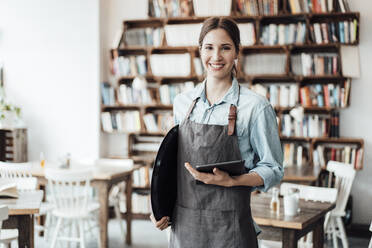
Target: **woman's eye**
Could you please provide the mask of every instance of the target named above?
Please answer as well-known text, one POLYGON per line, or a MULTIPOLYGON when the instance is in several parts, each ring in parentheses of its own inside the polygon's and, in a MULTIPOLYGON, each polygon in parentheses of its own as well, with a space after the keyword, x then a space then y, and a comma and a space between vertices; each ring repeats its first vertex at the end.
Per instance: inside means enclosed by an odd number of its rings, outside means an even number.
POLYGON ((226 50, 231 50, 231 48, 229 47, 224 47, 221 49, 226 50))
POLYGON ((205 47, 206 50, 210 50, 214 49, 210 46, 205 47))

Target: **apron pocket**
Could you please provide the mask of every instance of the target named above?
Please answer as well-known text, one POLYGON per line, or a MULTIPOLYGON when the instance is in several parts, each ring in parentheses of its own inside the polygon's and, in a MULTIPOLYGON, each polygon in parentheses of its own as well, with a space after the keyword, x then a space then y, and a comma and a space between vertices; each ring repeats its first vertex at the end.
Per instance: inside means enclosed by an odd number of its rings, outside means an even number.
POLYGON ((236 228, 235 211, 231 210, 226 211, 214 210, 202 210, 185 208, 178 205, 177 210, 175 232, 175 241, 179 246, 175 247, 210 248, 217 248, 236 247, 235 242, 236 228))

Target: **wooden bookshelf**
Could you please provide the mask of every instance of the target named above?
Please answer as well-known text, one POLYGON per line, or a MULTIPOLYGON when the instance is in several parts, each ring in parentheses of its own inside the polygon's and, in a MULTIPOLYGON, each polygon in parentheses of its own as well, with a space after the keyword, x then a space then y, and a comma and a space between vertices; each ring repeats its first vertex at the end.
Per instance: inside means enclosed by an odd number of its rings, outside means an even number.
MULTIPOLYGON (((240 83, 244 83, 250 88, 257 84, 296 84, 299 88, 318 84, 323 85, 332 84, 342 86, 349 78, 343 76, 341 68, 341 56, 340 49, 341 45, 355 46, 359 44, 359 28, 360 16, 359 12, 351 12, 339 13, 338 0, 334 0, 334 8, 332 12, 324 13, 303 13, 291 14, 289 0, 278 0, 278 15, 244 15, 238 12, 237 0, 233 0, 230 14, 228 16, 235 20, 238 24, 250 23, 254 25, 255 35, 253 44, 242 46, 238 57, 238 72, 237 77, 240 83), (336 53, 338 66, 336 73, 331 74, 303 75, 293 74, 291 65, 293 56, 302 53, 336 53), (355 20, 357 21, 356 38, 354 42, 340 43, 342 42, 317 43, 313 40, 310 32, 314 23, 328 23, 355 20), (302 43, 280 44, 269 45, 261 43, 261 34, 265 25, 274 24, 297 24, 298 22, 305 23, 305 39, 302 43), (285 64, 284 73, 278 74, 246 74, 243 69, 245 56, 251 54, 266 54, 269 53, 279 53, 285 55, 285 64)), ((199 57, 199 50, 196 44, 188 46, 168 46, 165 30, 159 46, 128 46, 125 35, 128 30, 143 28, 160 28, 164 30, 166 25, 189 24, 196 24, 201 23, 209 17, 192 16, 184 17, 150 17, 146 19, 123 21, 123 33, 120 43, 116 48, 110 51, 112 60, 119 56, 132 56, 142 55, 146 57, 147 73, 143 77, 154 86, 156 91, 156 104, 130 104, 126 105, 118 104, 114 106, 101 106, 101 111, 115 111, 138 110, 142 118, 145 113, 156 111, 172 111, 172 104, 161 104, 159 89, 162 85, 170 85, 187 81, 191 81, 195 83, 202 81, 203 77, 197 74, 193 59, 199 57), (151 54, 179 54, 186 53, 190 54, 191 61, 190 76, 153 76, 150 60, 151 54)), ((310 172, 308 176, 302 176, 305 171, 313 171, 313 152, 319 144, 357 145, 358 149, 364 149, 363 139, 320 137, 287 137, 280 134, 281 142, 304 143, 308 145, 309 160, 307 164, 303 165, 303 169, 292 168, 290 180, 312 182, 319 175, 310 172)), ((135 161, 140 162, 148 166, 152 165, 157 152, 151 151, 140 151, 132 149, 141 136, 152 137, 163 137, 166 132, 148 132, 141 117, 141 127, 139 132, 128 132, 128 153, 135 161)), ((344 107, 336 106, 304 106, 305 113, 330 115, 349 106, 350 102, 350 90, 349 97, 344 107)), ((129 84, 134 80, 135 74, 117 77, 117 85, 129 84)), ((275 106, 276 112, 279 118, 299 104, 287 107, 275 106)), ((149 219, 147 214, 134 214, 134 218, 149 219)), ((282 126, 279 121, 279 131, 282 126)))

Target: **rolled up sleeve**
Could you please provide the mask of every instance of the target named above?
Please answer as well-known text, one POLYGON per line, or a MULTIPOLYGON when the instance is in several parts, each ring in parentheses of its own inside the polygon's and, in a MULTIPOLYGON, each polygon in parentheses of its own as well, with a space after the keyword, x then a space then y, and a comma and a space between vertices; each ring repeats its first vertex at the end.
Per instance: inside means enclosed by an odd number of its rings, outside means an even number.
POLYGON ((253 150, 258 158, 257 162, 250 172, 255 172, 264 180, 264 185, 254 188, 260 190, 267 192, 272 187, 279 183, 283 177, 284 171, 282 164, 283 160, 283 154, 278 132, 278 127, 275 113, 271 105, 267 105, 259 112, 257 117, 251 128, 250 137, 250 142, 253 150))

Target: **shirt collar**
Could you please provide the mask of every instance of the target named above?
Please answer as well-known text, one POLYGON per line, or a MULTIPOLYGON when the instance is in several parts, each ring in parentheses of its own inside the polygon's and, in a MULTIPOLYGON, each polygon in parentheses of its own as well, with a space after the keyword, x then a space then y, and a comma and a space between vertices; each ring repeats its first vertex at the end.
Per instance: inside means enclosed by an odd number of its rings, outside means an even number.
MULTIPOLYGON (((217 103, 215 104, 217 105, 221 103, 226 102, 234 105, 237 106, 239 91, 239 85, 237 79, 234 77, 232 81, 232 85, 222 99, 217 103)), ((206 83, 206 78, 198 87, 193 99, 194 100, 199 97, 202 101, 207 102, 205 89, 206 83)))

